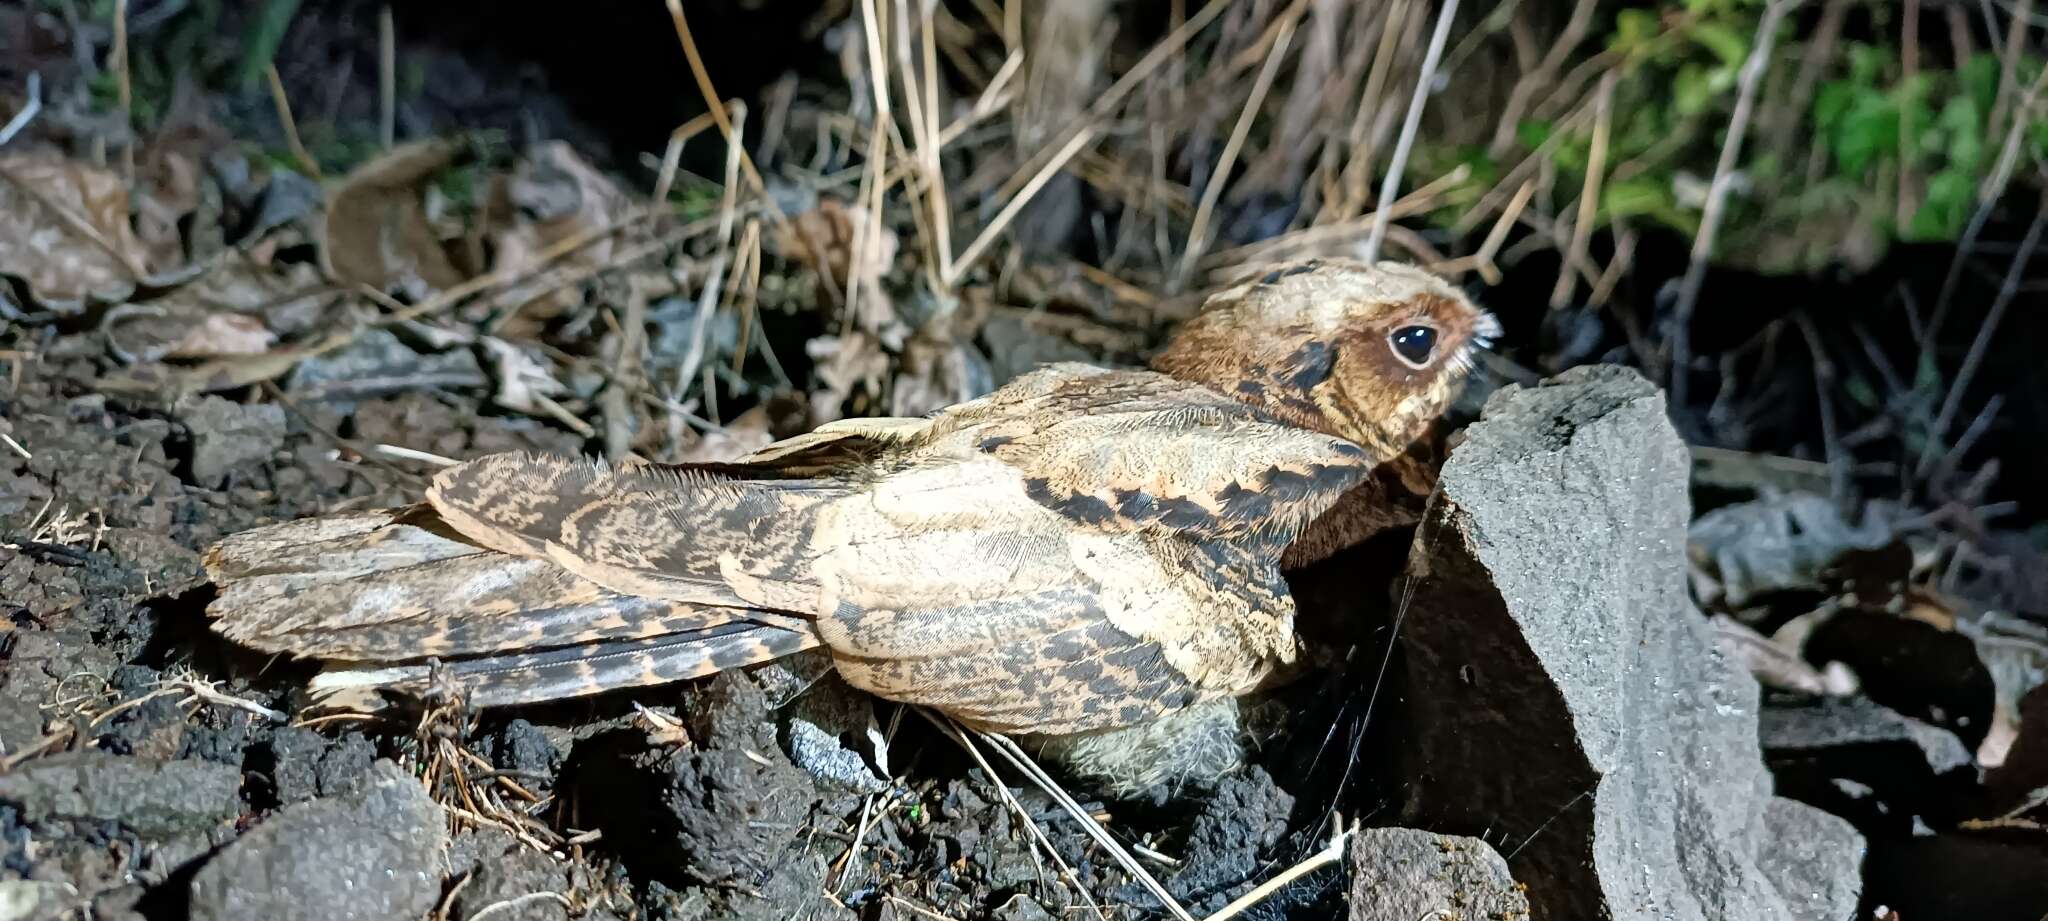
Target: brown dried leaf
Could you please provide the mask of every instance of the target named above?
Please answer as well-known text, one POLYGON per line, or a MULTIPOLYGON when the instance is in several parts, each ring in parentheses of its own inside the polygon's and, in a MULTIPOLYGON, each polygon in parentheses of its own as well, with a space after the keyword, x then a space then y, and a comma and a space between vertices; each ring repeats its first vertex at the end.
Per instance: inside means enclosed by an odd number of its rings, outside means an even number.
POLYGON ((366 284, 381 290, 401 289, 416 296, 455 285, 465 278, 454 265, 429 219, 424 202, 424 187, 436 174, 451 163, 460 147, 451 141, 431 140, 405 144, 355 169, 331 195, 321 230, 321 255, 324 272, 343 284, 366 284))
MULTIPOLYGON (((883 225, 877 234, 872 226, 856 266, 854 248, 862 227, 871 220, 866 209, 830 198, 821 198, 817 207, 797 216, 776 230, 777 249, 784 257, 802 263, 819 274, 819 285, 829 287, 832 292, 845 292, 852 270, 860 273, 855 324, 861 329, 893 340, 905 330, 879 281, 895 260, 900 245, 895 233, 883 225)), ((837 303, 842 295, 829 292, 821 301, 837 303)))
POLYGON ((208 316, 165 352, 164 357, 176 359, 208 358, 221 356, 262 354, 275 344, 277 337, 257 318, 243 314, 217 313, 208 316))
POLYGON ((771 431, 771 418, 767 406, 754 407, 726 424, 722 430, 707 432, 693 444, 679 453, 678 463, 728 463, 766 447, 774 441, 771 431))
MULTIPOLYGON (((520 274, 537 267, 544 252, 564 240, 620 222, 632 202, 609 178, 587 164, 567 143, 556 141, 538 145, 508 173, 493 178, 485 210, 494 252, 492 271, 520 274)), ((497 299, 500 304, 515 305, 525 315, 539 319, 550 318, 573 306, 580 299, 576 291, 550 285, 547 279, 537 279, 524 289, 515 286, 497 299)), ((618 247, 610 238, 597 240, 563 258, 559 264, 569 269, 607 265, 618 247)))
POLYGON ((49 152, 0 156, 0 272, 24 279, 37 301, 74 303, 90 298, 118 300, 131 293, 136 282, 149 276, 146 248, 131 228, 127 188, 118 175, 49 152))
POLYGON ((846 337, 824 336, 812 339, 806 345, 806 352, 816 363, 817 380, 822 386, 811 394, 812 421, 819 424, 840 419, 845 415, 844 405, 859 387, 871 394, 879 394, 890 369, 890 361, 876 337, 860 331, 852 331, 846 337))

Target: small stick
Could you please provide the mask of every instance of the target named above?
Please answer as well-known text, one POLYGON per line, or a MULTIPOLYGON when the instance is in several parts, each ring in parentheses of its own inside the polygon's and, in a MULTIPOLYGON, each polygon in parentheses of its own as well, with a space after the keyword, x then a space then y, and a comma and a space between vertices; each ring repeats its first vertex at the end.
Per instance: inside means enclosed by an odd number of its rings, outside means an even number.
POLYGON ((388 2, 380 6, 378 17, 379 45, 379 136, 382 147, 389 151, 395 144, 396 72, 395 25, 392 7, 388 2))
POLYGON ((288 147, 310 178, 318 180, 322 177, 318 164, 303 145, 278 71, 274 63, 266 67, 266 74, 275 109, 287 142, 288 147))
POLYGON ((1669 380, 1672 406, 1682 408, 1686 405, 1688 392, 1687 367, 1690 363, 1689 328, 1733 180, 1736 163, 1752 116, 1761 79, 1768 66, 1777 30, 1784 17, 1800 0, 1771 0, 1762 16, 1754 45, 1739 77, 1739 95, 1709 189, 1699 229, 1675 308, 1669 380))
POLYGON ((1377 261, 1392 211, 1384 205, 1394 200, 1421 118, 1458 4, 1457 0, 1445 0, 1420 71, 1404 124, 1377 199, 1373 230, 1366 244, 1362 259, 1369 263, 1377 261))
POLYGON ((123 167, 125 180, 132 184, 134 180, 134 130, 132 96, 132 84, 129 60, 127 21, 128 0, 115 0, 113 16, 113 39, 109 57, 117 79, 117 99, 123 126, 130 134, 123 146, 123 167))
POLYGON ((1188 240, 1175 276, 1175 290, 1182 285, 1207 245, 1207 228, 1215 207, 1228 183, 1227 179, 1283 61, 1295 29, 1294 19, 1284 21, 1265 62, 1253 86, 1205 188, 1196 211, 1188 240))
POLYGON ((42 106, 40 76, 39 72, 31 72, 26 79, 27 102, 0 130, 0 146, 4 146, 29 124, 40 111, 42 106))
POLYGON ((1226 921, 1239 915, 1293 882, 1314 871, 1339 861, 1343 856, 1351 833, 1347 831, 1336 836, 1327 847, 1251 890, 1213 914, 1206 917, 1202 921, 1226 921))
POLYGON ((729 144, 742 150, 739 155, 742 168, 746 176, 768 205, 768 209, 778 225, 787 224, 788 218, 767 192, 764 180, 743 148, 742 139, 735 130, 733 122, 728 119, 694 40, 679 0, 665 0, 673 23, 695 81, 714 121, 729 144))
POLYGON ((1551 309, 1561 309, 1567 305, 1575 291, 1578 278, 1573 266, 1585 261, 1598 208, 1609 145, 1612 119, 1612 99, 1618 76, 1618 70, 1610 70, 1603 77, 1597 97, 1595 121, 1586 174, 1572 231, 1568 257, 1562 261, 1558 278, 1550 299, 1551 309))

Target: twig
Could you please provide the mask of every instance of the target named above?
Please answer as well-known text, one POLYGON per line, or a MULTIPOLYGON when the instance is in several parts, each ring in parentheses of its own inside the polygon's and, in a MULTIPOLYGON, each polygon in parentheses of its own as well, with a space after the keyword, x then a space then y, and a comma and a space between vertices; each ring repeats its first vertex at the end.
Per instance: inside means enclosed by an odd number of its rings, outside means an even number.
MULTIPOLYGON (((919 707, 915 711, 960 745, 982 769, 999 796, 1018 818, 1020 823, 1056 865, 1065 879, 1090 907, 1099 921, 1106 921, 1106 917, 1087 890, 1079 876, 1060 854, 1032 815, 1014 796, 964 729, 951 720, 919 707)), ((1092 819, 1084 824, 1092 824, 1092 819)))
POLYGON ((395 23, 391 3, 380 4, 378 16, 379 50, 379 136, 382 148, 389 151, 395 144, 396 94, 396 66, 395 23))
POLYGON ((1207 228, 1215 207, 1228 183, 1228 177, 1278 72, 1295 30, 1295 22, 1291 19, 1283 22, 1279 32, 1212 172, 1195 213, 1188 240, 1175 276, 1173 288, 1178 290, 1208 245, 1207 228))
POLYGON ((1602 78, 1596 101, 1594 126, 1585 178, 1566 256, 1561 262, 1558 278, 1549 302, 1552 309, 1560 309, 1567 305, 1575 291, 1578 278, 1574 266, 1587 260, 1587 252, 1594 223, 1597 215, 1610 138, 1612 118, 1612 100, 1619 72, 1611 69, 1602 78))
POLYGON ((460 461, 433 453, 386 443, 379 443, 373 446, 377 452, 391 457, 417 461, 444 467, 458 465, 460 461))
POLYGON ((1735 168, 1752 114, 1763 74, 1767 70, 1777 30, 1785 15, 1802 0, 1770 0, 1761 18, 1754 44, 1740 74, 1738 98, 1705 201, 1700 229, 1695 238, 1688 267, 1677 299, 1673 328, 1669 387, 1672 405, 1682 410, 1687 404, 1688 390, 1687 373, 1690 360, 1689 328, 1733 180, 1735 168))
POLYGON ((290 151, 310 178, 317 180, 321 178, 321 172, 317 162, 310 154, 302 143, 288 99, 278 71, 274 64, 266 66, 266 74, 274 106, 290 151))
POLYGON ((729 145, 741 150, 739 156, 743 171, 765 203, 778 225, 786 224, 788 219, 767 193, 766 183, 743 148, 742 139, 727 116, 692 36, 686 17, 679 0, 666 0, 667 7, 693 76, 712 117, 729 145))
POLYGON ((1202 921, 1226 921, 1241 914, 1286 886, 1314 871, 1339 861, 1344 855, 1351 834, 1348 830, 1336 836, 1328 846, 1254 888, 1202 921))
POLYGON ((31 71, 28 76, 26 82, 27 102, 0 130, 0 146, 7 144, 35 118, 42 106, 40 76, 39 71, 31 71))
POLYGON ((5 445, 18 454, 25 460, 33 460, 33 454, 11 436, 4 432, 0 432, 0 442, 4 442, 5 445))
POLYGON ((976 731, 980 736, 1030 779, 1054 798, 1081 826, 1084 832, 1103 848, 1135 879, 1176 918, 1182 921, 1195 921, 1192 917, 1164 887, 1089 813, 1062 788, 1013 741, 1001 735, 976 731))
POLYGON ((529 903, 550 899, 560 904, 564 910, 573 913, 576 906, 566 895, 552 891, 539 891, 492 903, 469 915, 467 921, 480 921, 499 912, 512 912, 529 903))
POLYGON ((1436 68, 1442 54, 1459 0, 1443 0, 1436 27, 1419 73, 1402 132, 1398 140, 1377 198, 1373 229, 1364 249, 1363 260, 1369 263, 1377 260, 1391 216, 1391 209, 1384 206, 1395 199, 1410 151, 1419 128, 1420 118, 1433 84, 1436 68))
POLYGON ((1519 124, 1535 93, 1555 80, 1559 70, 1584 38, 1591 25, 1593 15, 1598 5, 1596 0, 1578 0, 1565 26, 1537 69, 1522 76, 1511 91, 1489 149, 1496 156, 1505 153, 1513 142, 1519 124))
POLYGON ((121 116, 123 129, 129 133, 123 145, 123 174, 125 182, 134 183, 134 127, 132 97, 132 77, 129 62, 129 48, 127 24, 128 0, 115 0, 112 26, 113 32, 112 47, 109 54, 110 62, 116 77, 117 103, 121 116))
POLYGON ((1917 474, 1924 475, 1933 461, 1936 447, 1945 436, 1964 397, 1965 393, 1995 334, 2005 313, 2016 296, 2025 271, 2048 223, 2048 194, 2043 200, 2009 268, 2003 283, 1975 337, 1948 391, 1923 447, 1916 468, 1917 474))
POLYGON ((1042 164, 1034 169, 1027 164, 1010 182, 1024 179, 1024 184, 951 265, 946 284, 956 285, 1037 193, 1077 154, 1091 142, 1100 130, 1100 120, 1116 110, 1135 87, 1160 67, 1170 61, 1185 44, 1232 4, 1228 0, 1211 0, 1198 13, 1176 28, 1157 44, 1091 106, 1089 118, 1042 164))

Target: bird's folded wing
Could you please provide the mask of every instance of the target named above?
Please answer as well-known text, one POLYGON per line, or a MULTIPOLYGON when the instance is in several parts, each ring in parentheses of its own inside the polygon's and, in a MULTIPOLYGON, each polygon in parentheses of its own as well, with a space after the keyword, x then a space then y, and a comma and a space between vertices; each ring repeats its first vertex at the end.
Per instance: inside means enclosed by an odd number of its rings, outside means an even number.
POLYGON ((1258 409, 1205 388, 1151 372, 1111 371, 1079 365, 1056 365, 1022 378, 995 394, 939 415, 925 439, 956 442, 958 451, 980 451, 1018 469, 1030 497, 1081 525, 1103 530, 1168 532, 1193 540, 1233 540, 1276 556, 1302 529, 1369 474, 1374 463, 1363 448, 1345 440, 1277 422, 1258 409))

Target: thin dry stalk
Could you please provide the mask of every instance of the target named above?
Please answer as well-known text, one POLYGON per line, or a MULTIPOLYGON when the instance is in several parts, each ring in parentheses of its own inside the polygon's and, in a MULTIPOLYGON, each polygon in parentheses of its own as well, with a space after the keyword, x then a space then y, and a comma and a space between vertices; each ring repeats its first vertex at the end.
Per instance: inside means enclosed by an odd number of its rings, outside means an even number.
MULTIPOLYGON (((1917 185, 1915 175, 1913 149, 1918 132, 1913 116, 1917 107, 1904 105, 1898 108, 1897 141, 1898 169, 1896 175, 1895 208, 1894 221, 1898 227, 1908 226, 1913 214, 1912 194, 1917 185)), ((1910 86, 1917 82, 1919 74, 1919 28, 1920 0, 1905 0, 1901 22, 1902 86, 1910 86)))
POLYGON ((1733 181, 1734 170, 1755 108, 1757 93, 1768 67, 1780 22, 1800 0, 1771 0, 1761 18, 1753 47, 1739 75, 1738 98, 1708 192, 1700 226, 1691 251, 1689 265, 1677 299, 1671 345, 1669 384, 1673 406, 1686 407, 1689 388, 1687 369, 1690 362, 1689 328, 1733 181))
MULTIPOLYGON (((2011 109, 2018 84, 2017 67, 2024 53, 2026 37, 2031 27, 2033 0, 2019 0, 2013 10, 2001 58, 2001 74, 1991 116, 1987 124, 1992 137, 1998 136, 2011 109)), ((2022 114, 2017 121, 2024 122, 2026 117, 2022 114)))
POLYGON ((740 160, 744 173, 766 204, 770 214, 779 225, 787 223, 787 217, 767 194, 764 180, 743 148, 742 140, 732 121, 727 116, 692 36, 680 0, 666 0, 666 4, 690 69, 709 112, 729 145, 740 150, 740 160))
POLYGON ((1094 841, 1112 856, 1123 869, 1135 879, 1179 921, 1195 921, 1192 917, 1164 887, 1087 811, 1013 741, 1002 735, 975 731, 981 738, 1062 806, 1094 841))
POLYGON ((2004 315, 2017 295, 2026 270, 2048 224, 2048 194, 2037 206, 2037 212, 2010 265, 2001 287, 1976 335, 1947 393, 1924 446, 1915 471, 1924 476, 1937 455, 1935 449, 1946 436, 1973 377, 2000 325, 2004 315))
POLYGON ((113 34, 110 63, 115 73, 117 84, 117 102, 124 128, 132 135, 123 145, 123 175, 126 182, 133 183, 135 176, 133 133, 135 129, 133 117, 131 70, 129 64, 129 47, 127 25, 128 0, 115 0, 112 28, 113 34))
POLYGON ((1598 209, 1608 150, 1612 119, 1612 100, 1618 76, 1618 71, 1609 71, 1603 78, 1597 98, 1594 128, 1589 154, 1587 170, 1575 218, 1567 257, 1561 264, 1558 278, 1550 299, 1551 309, 1559 309, 1568 305, 1576 289, 1577 275, 1572 266, 1585 262, 1598 209))
POLYGON ((1215 208, 1228 182, 1230 173, 1282 64, 1295 30, 1295 23, 1289 19, 1283 23, 1220 156, 1196 210, 1188 241, 1175 274, 1172 290, 1180 290, 1208 244, 1207 229, 1215 208))
MULTIPOLYGON (((1419 131, 1421 115, 1431 90, 1437 65, 1443 52, 1458 4, 1457 0, 1443 0, 1437 23, 1417 79, 1404 125, 1381 186, 1376 205, 1394 201, 1406 163, 1415 138, 1419 131)), ((1392 208, 1380 206, 1375 213, 1373 227, 1362 257, 1369 263, 1377 260, 1391 215, 1392 208)))
POLYGON ((389 151, 395 144, 396 94, 396 65, 395 24, 392 7, 388 2, 380 6, 378 17, 379 49, 379 134, 382 147, 389 151))
POLYGON ((302 143, 280 75, 275 65, 266 66, 266 76, 272 98, 274 108, 285 136, 288 148, 309 177, 317 181, 322 178, 318 164, 302 143))
POLYGON ((1528 108, 1536 93, 1556 80, 1560 70, 1589 32, 1598 0, 1579 0, 1559 36, 1536 70, 1522 76, 1511 91, 1490 146, 1490 151, 1495 157, 1504 154, 1512 145, 1523 114, 1528 108))
MULTIPOLYGON (((658 203, 666 201, 673 187, 673 183, 680 167, 680 154, 686 142, 716 122, 711 112, 707 111, 684 122, 672 131, 666 145, 651 198, 658 203)), ((728 108, 735 103, 730 102, 725 104, 728 108)))
MULTIPOLYGON (((1036 819, 1012 794, 966 730, 950 719, 920 707, 915 710, 964 749, 982 770, 1005 804, 1009 808, 1036 843, 1054 863, 1064 879, 1091 909, 1099 921, 1107 921, 1106 916, 1083 884, 1079 876, 1060 854, 1040 827, 1036 819)), ((1083 821, 1083 825, 1093 824, 1091 817, 1083 821)))
POLYGON ((0 146, 4 146, 22 131, 40 112, 42 105, 40 77, 39 72, 31 72, 26 79, 26 102, 22 108, 0 128, 0 146))
POLYGON ((1211 0, 1202 10, 1175 29, 1151 49, 1091 107, 1090 115, 1048 159, 1035 167, 1027 163, 1005 186, 1022 181, 1022 186, 952 264, 946 282, 949 286, 957 284, 1029 202, 1070 160, 1092 141, 1100 129, 1100 121, 1119 108, 1131 91, 1160 67, 1174 59, 1182 47, 1228 7, 1230 0, 1211 0))
POLYGON ((1351 832, 1346 831, 1334 837, 1328 846, 1244 894, 1213 914, 1206 917, 1203 921, 1226 921, 1243 913, 1293 882, 1321 868, 1338 862, 1344 855, 1351 832))

